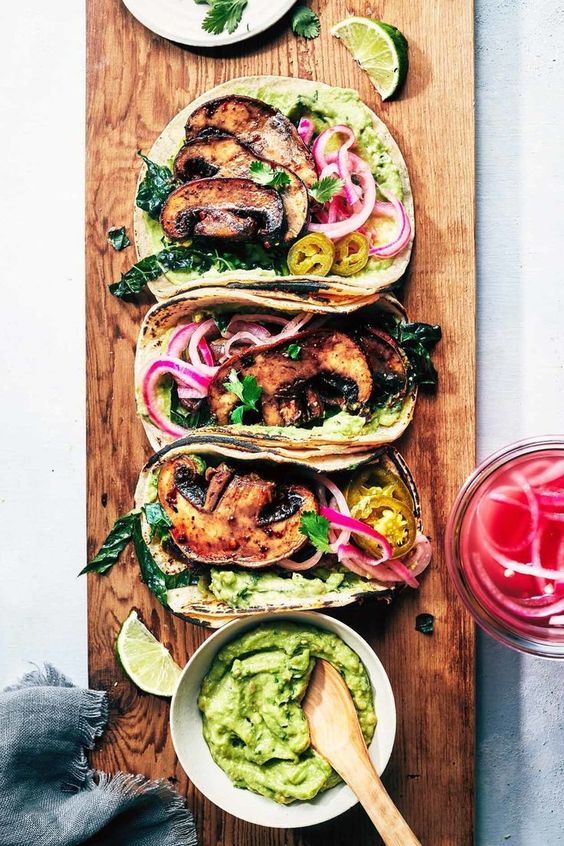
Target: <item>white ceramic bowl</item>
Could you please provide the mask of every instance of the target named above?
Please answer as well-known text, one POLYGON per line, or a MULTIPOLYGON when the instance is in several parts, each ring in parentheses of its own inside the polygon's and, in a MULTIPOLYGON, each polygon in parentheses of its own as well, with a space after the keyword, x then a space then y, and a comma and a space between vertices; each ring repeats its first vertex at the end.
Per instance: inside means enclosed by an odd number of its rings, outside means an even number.
POLYGON ((220 34, 215 35, 202 30, 202 22, 209 9, 208 4, 199 4, 191 0, 123 0, 126 7, 143 25, 157 34, 175 42, 190 46, 209 48, 235 43, 252 37, 264 31, 274 24, 291 8, 296 0, 250 0, 244 11, 242 20, 235 32, 230 34, 226 30, 220 34))
MULTIPOLYGON (((214 762, 203 736, 201 715, 197 703, 201 683, 218 651, 228 642, 262 622, 274 620, 272 613, 233 621, 217 631, 197 650, 184 668, 171 704, 170 723, 173 743, 180 762, 190 780, 199 791, 223 810, 246 821, 263 826, 287 829, 318 824, 338 816, 356 804, 357 799, 348 787, 342 784, 320 794, 311 801, 282 805, 250 791, 234 787, 228 777, 214 762)), ((380 774, 385 770, 393 747, 396 725, 395 703, 390 683, 384 668, 368 643, 351 628, 338 620, 318 613, 300 612, 275 615, 277 620, 285 620, 312 625, 335 633, 356 652, 361 659, 371 679, 378 722, 375 734, 370 747, 370 754, 380 774)))

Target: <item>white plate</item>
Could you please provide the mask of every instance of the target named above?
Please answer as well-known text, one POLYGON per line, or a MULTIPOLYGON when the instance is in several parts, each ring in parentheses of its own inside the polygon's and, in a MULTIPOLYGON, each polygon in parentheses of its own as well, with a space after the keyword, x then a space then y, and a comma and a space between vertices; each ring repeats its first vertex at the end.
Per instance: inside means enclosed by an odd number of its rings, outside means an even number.
POLYGON ((296 0, 249 0, 241 21, 236 31, 230 34, 226 31, 218 35, 208 33, 202 29, 202 22, 209 8, 207 4, 198 4, 191 0, 123 0, 126 7, 142 24, 154 32, 172 41, 195 47, 211 47, 232 44, 252 37, 266 30, 282 17, 294 4, 296 0))
MULTIPOLYGON (((286 829, 313 825, 327 821, 345 812, 357 803, 356 797, 346 785, 341 784, 319 795, 309 802, 296 802, 291 805, 282 805, 250 791, 234 787, 228 777, 213 760, 203 737, 201 716, 197 703, 201 683, 216 653, 229 641, 264 621, 273 621, 272 613, 259 616, 236 620, 217 631, 196 651, 184 669, 171 705, 170 722, 173 744, 182 767, 197 789, 223 810, 246 821, 263 826, 286 829)), ((396 713, 392 689, 384 668, 368 643, 349 627, 338 620, 318 613, 301 612, 276 615, 276 620, 289 620, 299 623, 305 623, 337 633, 361 658, 371 680, 378 720, 376 730, 369 752, 379 773, 383 772, 387 764, 394 744, 396 724, 396 713)))

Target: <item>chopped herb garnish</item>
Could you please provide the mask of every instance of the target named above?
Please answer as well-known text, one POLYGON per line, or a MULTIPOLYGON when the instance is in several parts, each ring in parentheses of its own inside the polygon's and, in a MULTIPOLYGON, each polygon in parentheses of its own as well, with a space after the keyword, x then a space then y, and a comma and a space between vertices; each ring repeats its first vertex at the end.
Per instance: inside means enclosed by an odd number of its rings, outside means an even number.
POLYGON ((249 168, 252 180, 265 187, 271 187, 278 190, 289 186, 291 181, 289 176, 284 170, 278 169, 274 170, 271 165, 266 162, 256 160, 251 163, 249 168))
POLYGON ((243 12, 247 4, 248 0, 212 0, 209 11, 207 13, 202 24, 203 29, 212 34, 220 34, 225 30, 231 34, 237 29, 241 20, 243 12))
POLYGON ((139 510, 132 510, 131 512, 117 519, 103 544, 98 552, 84 568, 79 574, 80 575, 93 572, 101 574, 107 572, 118 560, 121 554, 131 539, 135 522, 138 518, 139 514, 139 510))
POLYGON ((228 380, 224 383, 224 387, 229 391, 235 394, 240 400, 241 404, 234 409, 231 414, 231 421, 240 425, 243 421, 243 416, 245 412, 250 410, 257 411, 257 403, 263 391, 262 387, 258 385, 255 377, 248 375, 241 380, 234 367, 230 372, 228 380))
POLYGON ((426 635, 430 635, 433 634, 434 628, 434 621, 435 619, 433 615, 429 613, 421 613, 416 616, 416 620, 415 625, 416 630, 426 635))
POLYGON ((130 245, 130 241, 126 233, 126 228, 123 226, 119 228, 113 228, 108 231, 107 236, 109 242, 116 251, 120 251, 129 246, 130 245))
POLYGON ((302 516, 300 527, 300 533, 306 536, 317 549, 324 552, 330 552, 329 535, 330 522, 325 518, 313 511, 307 511, 302 516))
POLYGON ((138 150, 138 154, 146 164, 147 171, 139 186, 136 199, 136 205, 147 213, 152 218, 158 221, 163 206, 169 196, 179 183, 174 177, 170 168, 165 165, 159 165, 153 162, 138 150))
POLYGON ((333 176, 326 176, 312 185, 310 189, 310 194, 316 202, 323 204, 328 202, 343 189, 343 182, 340 178, 333 176))
POLYGON ((300 356, 301 352, 301 346, 295 343, 290 343, 287 349, 287 353, 289 357, 293 360, 298 360, 300 356))
POLYGON ((291 25, 293 32, 297 35, 308 39, 312 39, 318 37, 320 30, 320 22, 316 13, 305 5, 300 5, 295 10, 292 17, 291 25))

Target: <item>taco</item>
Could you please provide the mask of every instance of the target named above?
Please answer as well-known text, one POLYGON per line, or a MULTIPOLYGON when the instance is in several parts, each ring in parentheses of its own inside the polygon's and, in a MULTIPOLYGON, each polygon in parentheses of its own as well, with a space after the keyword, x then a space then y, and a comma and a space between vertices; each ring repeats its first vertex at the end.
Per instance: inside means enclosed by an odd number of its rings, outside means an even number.
POLYGON ((227 289, 242 285, 270 293, 296 290, 312 301, 345 306, 372 299, 380 291, 393 285, 404 273, 410 258, 415 226, 412 194, 405 161, 386 126, 354 91, 307 80, 273 76, 239 77, 212 89, 188 105, 170 121, 147 155, 139 182, 135 210, 135 242, 140 262, 110 289, 125 298, 146 282, 159 301, 206 284, 227 289))
POLYGON ((418 496, 413 479, 401 456, 391 448, 384 448, 356 463, 346 456, 324 460, 324 472, 234 438, 194 435, 163 449, 149 460, 140 475, 135 494, 135 509, 117 522, 108 539, 86 570, 104 572, 115 562, 128 537, 133 539, 142 578, 165 606, 190 621, 216 627, 233 618, 258 613, 343 606, 372 596, 388 602, 401 586, 418 587, 417 577, 431 561, 430 543, 422 531, 418 496))
POLYGON ((135 367, 137 409, 152 447, 156 450, 197 429, 251 440, 258 445, 274 447, 285 452, 299 449, 301 459, 313 461, 344 448, 350 453, 364 453, 400 437, 413 415, 419 384, 433 386, 437 378, 429 353, 441 334, 438 326, 408 323, 401 305, 391 295, 380 295, 376 302, 347 315, 328 306, 304 306, 302 298, 210 289, 186 293, 151 308, 144 321, 138 340, 135 367))

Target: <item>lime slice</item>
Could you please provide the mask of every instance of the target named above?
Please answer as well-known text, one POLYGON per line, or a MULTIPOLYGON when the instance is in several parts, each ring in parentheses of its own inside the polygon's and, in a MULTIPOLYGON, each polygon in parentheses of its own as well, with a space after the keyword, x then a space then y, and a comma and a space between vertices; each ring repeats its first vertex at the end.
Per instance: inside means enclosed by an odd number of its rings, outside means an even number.
POLYGON ((168 698, 173 695, 182 669, 175 663, 169 652, 151 633, 139 619, 136 611, 132 610, 120 629, 116 643, 116 650, 118 658, 125 673, 133 683, 143 691, 168 698))
POLYGON ((399 91, 407 75, 408 65, 407 41, 399 30, 386 23, 362 17, 349 17, 334 26, 331 30, 332 35, 342 40, 354 58, 367 73, 383 100, 390 99, 399 91))

